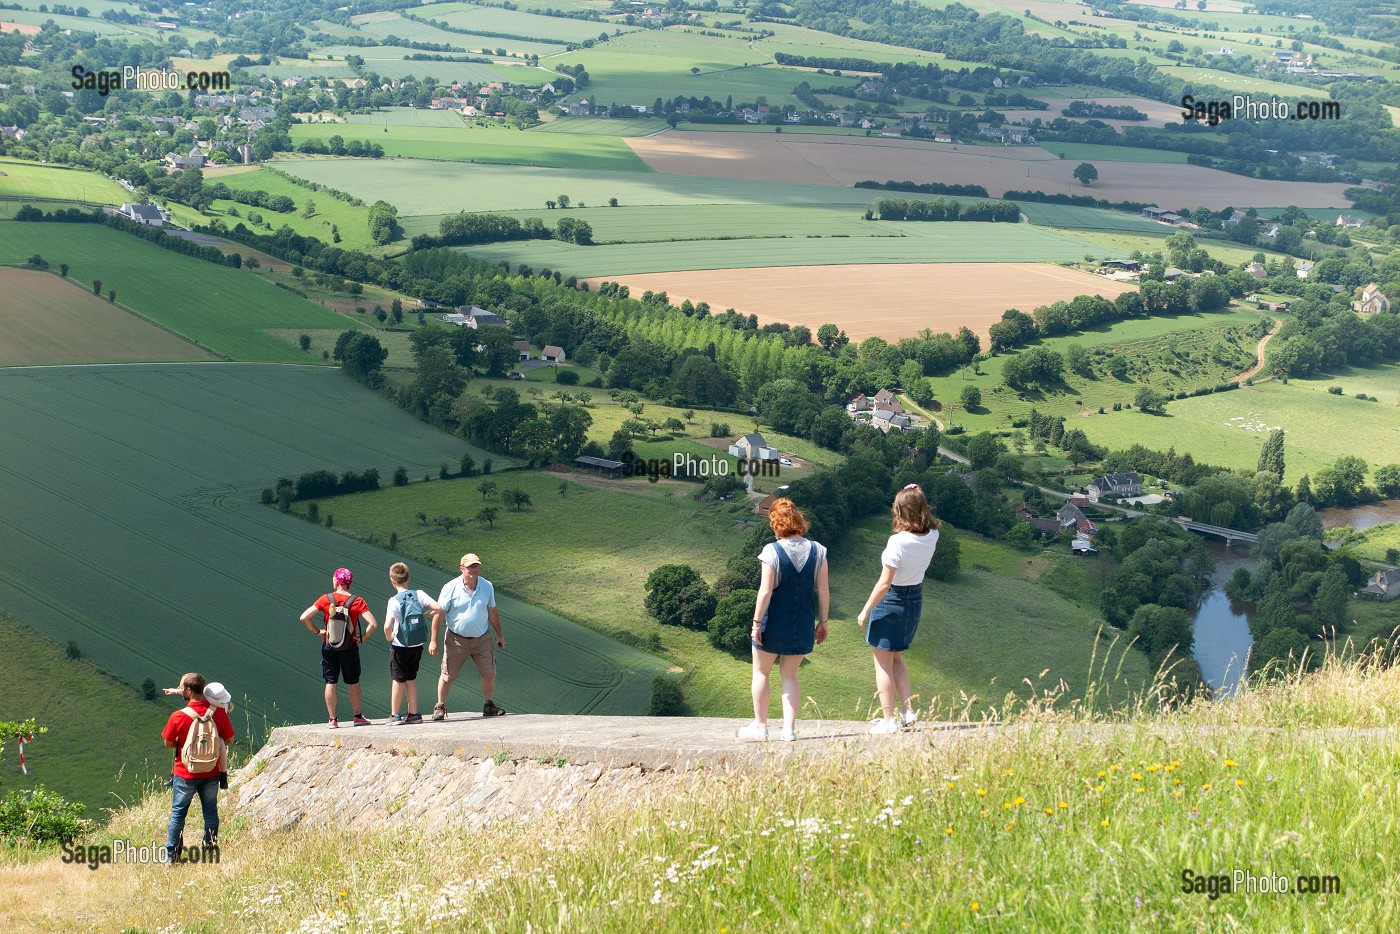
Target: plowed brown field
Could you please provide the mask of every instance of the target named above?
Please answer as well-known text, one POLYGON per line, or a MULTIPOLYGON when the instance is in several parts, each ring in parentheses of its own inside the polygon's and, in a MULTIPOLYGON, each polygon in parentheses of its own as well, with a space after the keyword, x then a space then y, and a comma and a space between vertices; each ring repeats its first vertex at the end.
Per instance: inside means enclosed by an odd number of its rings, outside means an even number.
POLYGON ((212 356, 200 348, 96 296, 89 291, 52 273, 0 266, 0 295, 6 296, 5 311, 0 314, 0 366, 118 362, 208 361, 212 356))
POLYGON ((674 174, 849 186, 860 180, 904 180, 983 185, 994 198, 1009 190, 1041 190, 1049 193, 1086 194, 1111 201, 1137 201, 1172 208, 1205 206, 1210 208, 1291 205, 1302 207, 1348 206, 1343 184, 1260 180, 1188 164, 1098 163, 1099 180, 1089 189, 1071 178, 1078 160, 1059 158, 1036 147, 975 147, 910 140, 722 132, 667 132, 651 137, 625 140, 655 171, 674 174))

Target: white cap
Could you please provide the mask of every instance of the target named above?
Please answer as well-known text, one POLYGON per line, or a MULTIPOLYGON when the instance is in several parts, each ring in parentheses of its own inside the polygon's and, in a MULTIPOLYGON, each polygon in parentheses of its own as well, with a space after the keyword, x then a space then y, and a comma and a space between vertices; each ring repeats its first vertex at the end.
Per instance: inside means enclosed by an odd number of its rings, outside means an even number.
POLYGON ((207 684, 204 690, 204 697, 208 702, 220 705, 228 705, 231 701, 231 695, 222 683, 215 682, 207 684))

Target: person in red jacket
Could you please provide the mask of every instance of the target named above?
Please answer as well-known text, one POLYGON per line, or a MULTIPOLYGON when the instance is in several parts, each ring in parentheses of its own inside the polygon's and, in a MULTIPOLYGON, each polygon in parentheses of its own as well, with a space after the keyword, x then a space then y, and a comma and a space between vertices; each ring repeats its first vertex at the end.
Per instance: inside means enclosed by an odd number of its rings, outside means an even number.
MULTIPOLYGON (((183 849, 183 831, 187 813, 196 794, 200 800, 204 822, 203 842, 206 847, 217 846, 219 823, 217 800, 219 785, 219 771, 217 765, 208 772, 191 773, 181 761, 181 752, 194 721, 183 709, 171 714, 162 734, 165 746, 174 750, 172 805, 166 848, 168 860, 177 861, 183 849)), ((188 708, 203 718, 211 707, 203 695, 206 683, 203 674, 192 672, 182 676, 180 687, 188 708)), ((234 739, 234 730, 226 712, 221 708, 216 708, 213 717, 217 731, 226 744, 234 739)))

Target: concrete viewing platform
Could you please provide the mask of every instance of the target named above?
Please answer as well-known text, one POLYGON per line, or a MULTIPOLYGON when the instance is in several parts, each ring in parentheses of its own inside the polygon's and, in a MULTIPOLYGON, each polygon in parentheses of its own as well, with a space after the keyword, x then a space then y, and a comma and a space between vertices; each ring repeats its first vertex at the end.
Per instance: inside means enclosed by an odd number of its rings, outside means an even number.
POLYGON ((738 740, 736 731, 750 721, 724 718, 516 715, 488 718, 470 714, 449 714, 448 720, 394 727, 381 720, 370 726, 329 728, 325 724, 288 726, 275 729, 268 739, 268 746, 300 745, 374 750, 402 755, 442 755, 470 759, 493 758, 561 758, 577 765, 596 765, 601 767, 684 770, 707 767, 740 767, 795 756, 827 755, 836 750, 855 752, 897 745, 939 743, 986 728, 974 723, 921 722, 896 735, 870 736, 866 721, 798 720, 796 742, 780 742, 781 721, 771 721, 768 742, 738 740))
POLYGON ((331 729, 325 724, 278 727, 255 757, 231 779, 232 807, 263 832, 285 831, 300 825, 369 830, 398 825, 429 833, 566 812, 582 807, 626 810, 648 796, 682 791, 712 772, 754 771, 812 759, 951 745, 958 739, 983 734, 987 728, 971 724, 927 723, 894 735, 870 736, 866 722, 799 720, 797 741, 779 741, 780 723, 770 723, 770 741, 740 741, 735 733, 746 721, 732 719, 511 715, 487 719, 478 714, 449 714, 448 720, 407 726, 375 725, 331 729))

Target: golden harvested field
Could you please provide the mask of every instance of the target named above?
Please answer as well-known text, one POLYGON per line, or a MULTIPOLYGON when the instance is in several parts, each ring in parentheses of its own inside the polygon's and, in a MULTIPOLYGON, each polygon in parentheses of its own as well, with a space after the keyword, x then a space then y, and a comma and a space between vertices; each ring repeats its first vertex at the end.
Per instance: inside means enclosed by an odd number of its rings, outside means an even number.
MULTIPOLYGON (((756 314, 761 324, 777 321, 816 329, 827 322, 839 325, 853 341, 876 335, 891 340, 914 336, 926 328, 953 333, 965 325, 986 340, 989 328, 1010 307, 1030 313, 1035 307, 1089 293, 1111 298, 1137 287, 1080 271, 1047 264, 991 263, 947 263, 759 268, 642 274, 609 278, 628 285, 635 296, 646 290, 665 291, 673 303, 707 301, 715 312, 731 307, 744 314, 756 314)), ((594 287, 603 280, 589 280, 594 287)))
POLYGON ((1290 204, 1306 207, 1347 206, 1343 184, 1261 180, 1185 164, 1104 163, 1097 166, 1101 177, 1088 189, 1071 178, 1078 161, 1059 158, 1036 147, 979 147, 908 140, 826 136, 669 131, 656 136, 624 140, 647 164, 660 173, 848 186, 862 180, 910 180, 983 185, 994 198, 1009 190, 1039 190, 1051 193, 1086 194, 1112 201, 1139 201, 1172 208, 1205 206, 1213 209, 1290 204))
POLYGON ((0 366, 44 365, 111 362, 149 362, 209 360, 211 356, 196 346, 92 294, 87 290, 52 273, 0 266, 0 294, 6 295, 5 312, 0 314, 0 366))

